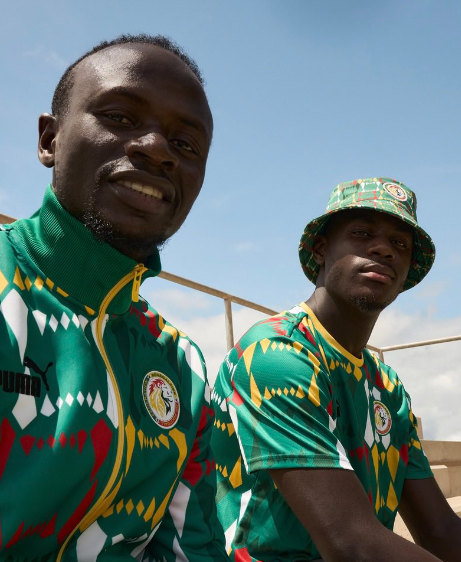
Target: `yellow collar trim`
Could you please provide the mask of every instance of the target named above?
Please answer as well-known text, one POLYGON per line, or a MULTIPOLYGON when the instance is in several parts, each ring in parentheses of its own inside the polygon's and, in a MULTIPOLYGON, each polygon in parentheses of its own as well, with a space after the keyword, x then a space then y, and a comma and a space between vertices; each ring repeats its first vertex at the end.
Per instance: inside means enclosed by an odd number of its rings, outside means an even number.
POLYGON ((315 330, 319 332, 322 336, 331 346, 335 348, 343 355, 354 365, 358 367, 362 367, 364 362, 364 357, 362 352, 361 357, 362 358, 358 358, 345 349, 341 344, 337 342, 333 336, 328 332, 320 322, 309 306, 304 302, 298 304, 309 316, 314 326, 315 330))

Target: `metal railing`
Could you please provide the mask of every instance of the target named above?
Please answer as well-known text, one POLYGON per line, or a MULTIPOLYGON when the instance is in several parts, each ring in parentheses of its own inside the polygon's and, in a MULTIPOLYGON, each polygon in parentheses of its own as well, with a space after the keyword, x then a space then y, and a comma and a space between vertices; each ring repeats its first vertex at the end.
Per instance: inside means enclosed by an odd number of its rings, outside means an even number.
MULTIPOLYGON (((162 270, 159 277, 176 284, 222 299, 224 303, 224 309, 226 340, 228 351, 234 346, 234 339, 232 309, 232 303, 233 303, 258 311, 268 315, 273 315, 280 312, 236 296, 205 285, 190 280, 162 270)), ((379 347, 368 344, 366 348, 378 354, 380 360, 384 362, 384 353, 392 351, 445 343, 456 341, 461 341, 461 335, 389 346, 379 347)), ((7 224, 15 221, 16 219, 0 213, 0 224, 7 224)))

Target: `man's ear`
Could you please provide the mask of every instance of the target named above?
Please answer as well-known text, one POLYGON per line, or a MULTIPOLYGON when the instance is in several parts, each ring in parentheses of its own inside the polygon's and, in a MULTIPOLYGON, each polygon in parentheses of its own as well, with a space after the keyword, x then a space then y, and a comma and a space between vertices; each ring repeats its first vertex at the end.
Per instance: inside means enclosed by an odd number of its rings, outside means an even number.
POLYGON ((56 117, 48 113, 40 114, 39 121, 39 132, 38 153, 39 161, 45 166, 49 168, 53 167, 55 162, 55 150, 57 127, 57 122, 56 117))
POLYGON ((314 239, 313 245, 313 249, 312 251, 314 259, 317 264, 321 266, 325 263, 326 254, 327 250, 327 239, 323 234, 318 234, 314 239))

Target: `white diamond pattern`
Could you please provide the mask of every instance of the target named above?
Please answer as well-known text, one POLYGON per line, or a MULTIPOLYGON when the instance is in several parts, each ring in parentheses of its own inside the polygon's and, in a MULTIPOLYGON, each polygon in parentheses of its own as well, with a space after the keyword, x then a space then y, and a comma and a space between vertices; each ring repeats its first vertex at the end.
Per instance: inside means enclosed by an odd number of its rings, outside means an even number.
POLYGON ((86 400, 88 404, 88 406, 92 406, 91 405, 93 401, 93 399, 90 393, 89 392, 86 398, 86 400))
POLYGON ((72 321, 77 328, 80 327, 80 322, 77 315, 75 314, 73 314, 72 319, 72 321))
POLYGON ((56 330, 58 325, 58 321, 57 320, 54 316, 55 315, 51 315, 49 322, 49 324, 51 328, 55 333, 56 330))
POLYGON ((30 395, 19 394, 17 402, 12 411, 13 415, 20 426, 23 430, 37 415, 37 411, 36 406, 35 397, 30 395))
POLYGON ((101 397, 99 391, 98 391, 93 404, 93 409, 98 413, 102 412, 104 409, 101 397))
POLYGON ((56 405, 58 409, 62 409, 61 408, 63 404, 63 399, 62 401, 61 397, 58 397, 57 402, 56 400, 56 405))
POLYGON ((53 414, 56 410, 52 404, 47 394, 43 402, 42 407, 40 411, 43 416, 44 414, 47 418, 48 417, 53 414))
POLYGON ((38 310, 33 310, 32 313, 36 321, 41 334, 43 335, 46 326, 46 322, 47 318, 46 314, 38 310))
POLYGON ((80 391, 77 396, 77 398, 76 398, 80 405, 81 407, 85 399, 82 393, 80 391))
POLYGON ((69 393, 68 393, 65 399, 65 402, 70 406, 71 406, 74 400, 74 397, 69 393))
POLYGON ((63 312, 60 323, 67 331, 68 325, 69 327, 70 320, 66 313, 64 312, 63 312))

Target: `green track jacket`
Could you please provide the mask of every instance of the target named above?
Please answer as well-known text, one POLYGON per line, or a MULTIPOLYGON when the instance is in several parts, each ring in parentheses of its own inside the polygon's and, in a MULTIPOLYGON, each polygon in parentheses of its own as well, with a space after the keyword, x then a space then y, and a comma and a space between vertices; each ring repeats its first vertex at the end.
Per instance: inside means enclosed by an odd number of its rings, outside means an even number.
POLYGON ((160 256, 154 255, 144 267, 104 243, 95 241, 87 228, 63 209, 49 186, 41 209, 33 217, 0 227, 0 561, 126 561, 130 560, 210 562, 227 560, 214 509, 215 475, 209 445, 213 416, 203 357, 197 347, 137 295, 142 279, 160 273, 160 256))

